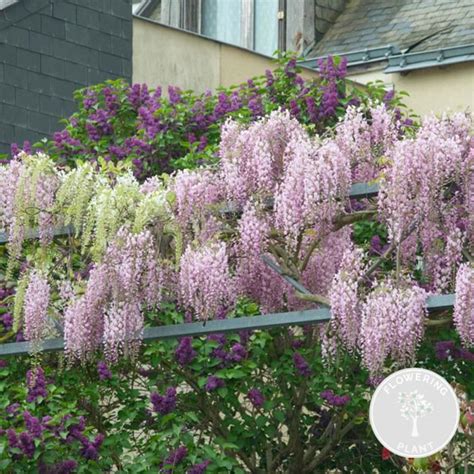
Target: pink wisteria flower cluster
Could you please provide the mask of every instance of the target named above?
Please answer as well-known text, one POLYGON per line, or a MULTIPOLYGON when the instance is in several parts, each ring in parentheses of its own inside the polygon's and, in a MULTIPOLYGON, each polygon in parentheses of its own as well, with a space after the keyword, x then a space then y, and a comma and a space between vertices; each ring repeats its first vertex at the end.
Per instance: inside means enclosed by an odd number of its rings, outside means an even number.
MULTIPOLYGON (((428 294, 454 291, 457 282, 457 299, 454 322, 465 345, 472 344, 472 268, 463 263, 473 257, 474 143, 469 131, 472 124, 465 115, 425 119, 419 128, 405 127, 397 116, 382 105, 367 109, 350 108, 338 125, 324 136, 313 136, 287 111, 277 111, 246 127, 229 120, 223 125, 218 164, 211 167, 178 172, 164 181, 169 209, 165 224, 149 220, 145 230, 135 231, 133 225, 122 227, 90 272, 87 282, 73 281, 80 290, 70 301, 64 315, 67 353, 82 360, 103 345, 108 359, 114 361, 119 355, 134 351, 143 329, 143 314, 148 306, 159 304, 164 294, 197 319, 206 320, 232 308, 242 296, 258 302, 262 312, 295 310, 322 305, 331 307, 333 319, 321 332, 320 342, 328 363, 341 350, 359 356, 372 375, 380 374, 387 359, 403 366, 413 361, 428 318, 425 304, 428 294), (386 244, 376 252, 357 241, 354 223, 365 222, 381 230, 386 244), (349 199, 350 186, 361 181, 377 182, 380 186, 379 198, 349 199), (279 266, 282 273, 303 284, 309 292, 302 294, 266 265, 268 261, 279 266), (164 240, 157 237, 156 230, 169 229, 173 253, 164 253, 164 240)), ((123 211, 160 184, 135 189, 133 198, 115 194, 124 204, 123 211)), ((155 212, 153 198, 146 214, 163 220, 163 212, 155 212)), ((3 216, 5 223, 16 219, 10 204, 3 216)), ((14 164, 6 173, 17 174, 14 164)))
POLYGON ((474 346, 474 268, 467 263, 461 265, 458 272, 456 282, 456 299, 453 318, 454 319, 454 323, 460 335, 461 340, 467 347, 474 346))
POLYGON ((59 185, 59 173, 52 165, 48 157, 41 153, 31 156, 22 152, 6 166, 0 166, 0 189, 2 190, 0 198, 0 229, 10 234, 9 251, 12 256, 20 256, 21 248, 28 228, 37 227, 40 241, 44 246, 49 244, 52 240, 55 221, 52 214, 55 198, 55 194, 59 185))
POLYGON ((135 235, 123 227, 118 233, 115 242, 110 245, 102 262, 91 270, 85 293, 70 304, 66 310, 64 318, 64 335, 66 352, 71 358, 84 359, 91 355, 103 344, 108 361, 116 361, 118 356, 122 354, 128 355, 136 353, 143 331, 143 309, 159 302, 161 293, 161 271, 156 258, 156 253, 151 232, 147 231, 135 235))
POLYGON ((26 339, 36 344, 44 339, 51 328, 51 322, 48 317, 48 308, 50 301, 50 287, 47 280, 38 272, 34 272, 30 276, 27 288, 25 294, 24 317, 24 334, 26 339))

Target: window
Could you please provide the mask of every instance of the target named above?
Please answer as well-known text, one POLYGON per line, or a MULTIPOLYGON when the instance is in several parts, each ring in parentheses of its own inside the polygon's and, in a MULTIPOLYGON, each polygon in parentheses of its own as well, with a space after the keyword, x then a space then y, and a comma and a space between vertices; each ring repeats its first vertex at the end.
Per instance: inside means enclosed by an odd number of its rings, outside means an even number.
POLYGON ((208 36, 217 40, 243 47, 271 56, 278 46, 278 20, 279 0, 134 0, 133 9, 134 14, 147 17, 168 25, 184 29, 208 36))

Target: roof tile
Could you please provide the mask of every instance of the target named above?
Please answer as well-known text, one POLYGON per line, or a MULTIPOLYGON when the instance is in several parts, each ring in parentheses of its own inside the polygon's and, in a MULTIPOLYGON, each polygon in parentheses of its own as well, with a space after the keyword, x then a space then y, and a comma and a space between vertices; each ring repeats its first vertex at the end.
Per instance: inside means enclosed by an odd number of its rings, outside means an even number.
POLYGON ((355 49, 360 50, 393 44, 402 49, 408 48, 412 51, 424 51, 434 49, 474 43, 474 2, 469 0, 350 0, 331 28, 318 43, 309 56, 317 56, 348 52, 355 49), (418 46, 411 47, 423 40, 418 46), (432 36, 436 32, 440 33, 432 36))

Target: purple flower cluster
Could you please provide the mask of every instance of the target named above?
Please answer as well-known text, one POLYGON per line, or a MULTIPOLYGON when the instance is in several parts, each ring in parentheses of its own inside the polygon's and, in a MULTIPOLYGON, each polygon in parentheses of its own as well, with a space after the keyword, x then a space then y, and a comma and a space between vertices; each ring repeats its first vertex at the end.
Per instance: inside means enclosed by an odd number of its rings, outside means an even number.
POLYGON ((90 460, 97 460, 99 456, 99 450, 105 438, 104 434, 99 433, 93 441, 85 440, 81 440, 83 447, 81 453, 84 458, 90 460))
MULTIPOLYGON (((92 460, 97 460, 99 456, 99 450, 105 438, 105 436, 101 433, 95 436, 95 438, 91 441, 84 433, 86 426, 84 417, 80 417, 78 423, 72 424, 69 428, 69 432, 66 438, 66 443, 71 443, 75 440, 79 441, 82 446, 81 450, 81 454, 85 459, 92 460)), ((64 423, 69 417, 65 417, 62 422, 64 423)))
POLYGON ((327 403, 333 406, 339 407, 344 406, 348 403, 350 402, 351 398, 349 395, 336 395, 332 390, 328 389, 329 390, 324 390, 320 395, 327 403))
POLYGON ((76 148, 77 154, 80 150, 79 148, 81 144, 80 140, 73 138, 68 130, 62 130, 64 131, 55 132, 53 135, 54 144, 58 149, 63 150, 68 147, 72 148, 76 148))
MULTIPOLYGON (((13 325, 13 318, 12 314, 8 311, 7 311, 0 315, 0 325, 3 326, 3 331, 7 332, 11 330, 13 325)), ((13 289, 4 287, 0 287, 0 308, 4 311, 8 308, 6 303, 1 301, 15 293, 13 289)))
POLYGON ((247 397, 254 407, 258 408, 262 407, 265 401, 265 398, 259 389, 255 388, 251 388, 253 389, 250 389, 247 395, 247 397))
POLYGON ((215 391, 216 390, 225 386, 225 382, 223 380, 216 376, 209 376, 205 385, 205 390, 209 392, 215 391))
POLYGON ((175 357, 178 363, 182 366, 184 366, 192 362, 198 353, 193 349, 192 344, 193 337, 184 337, 179 340, 178 346, 175 351, 175 357))
POLYGON ((139 107, 145 103, 150 99, 150 95, 146 84, 133 84, 127 92, 128 99, 130 103, 137 111, 139 107))
POLYGON ((103 90, 104 97, 105 101, 106 109, 112 112, 115 112, 120 106, 120 105, 117 93, 110 87, 105 87, 103 90))
POLYGON ((371 375, 373 376, 369 376, 366 382, 368 386, 375 388, 383 381, 385 377, 384 376, 376 375, 371 375))
POLYGON ((6 431, 9 448, 14 449, 16 448, 21 450, 22 453, 29 458, 33 457, 35 451, 35 447, 34 438, 30 433, 26 432, 22 432, 18 435, 13 429, 9 429, 6 431))
POLYGON ((102 156, 107 160, 121 160, 131 156, 137 176, 142 177, 159 172, 167 172, 176 168, 176 161, 188 153, 202 152, 209 144, 214 145, 218 142, 218 134, 213 132, 230 117, 236 116, 249 117, 253 121, 257 120, 269 110, 283 109, 290 110, 293 116, 304 122, 311 122, 323 127, 326 119, 333 120, 337 106, 344 106, 342 88, 338 92, 338 85, 346 73, 346 60, 338 62, 330 57, 319 64, 322 82, 306 81, 299 75, 296 59, 292 58, 273 72, 268 69, 258 83, 251 79, 237 88, 222 90, 215 94, 208 92, 200 95, 183 92, 177 87, 169 86, 168 97, 163 97, 160 87, 152 93, 144 83, 130 86, 122 80, 87 89, 83 92, 80 112, 70 118, 66 130, 56 133, 50 143, 52 150, 62 160, 74 161, 78 153, 93 161, 102 156), (142 141, 135 148, 124 144, 128 137, 142 141), (166 140, 160 139, 165 134, 166 140))
POLYGON ((165 415, 175 410, 176 406, 176 388, 170 386, 166 391, 165 395, 161 395, 155 392, 151 393, 150 398, 154 411, 162 415, 165 415))
POLYGON ((347 74, 347 64, 348 62, 347 57, 342 57, 339 62, 339 64, 337 64, 332 56, 328 56, 327 58, 320 58, 318 61, 318 66, 320 74, 322 78, 328 81, 333 81, 337 79, 343 79, 347 74))
POLYGON ((83 100, 83 105, 86 110, 88 110, 92 109, 97 102, 97 95, 93 90, 89 89, 88 88, 85 92, 85 96, 83 100))
MULTIPOLYGON (((36 438, 40 438, 43 432, 44 428, 43 422, 36 417, 35 417, 28 411, 23 412, 23 417, 25 424, 25 426, 29 434, 36 438)), ((49 417, 43 421, 47 422, 50 418, 49 417)))
POLYGON ((169 99, 171 104, 176 104, 180 103, 182 98, 181 95, 181 90, 179 87, 169 86, 168 89, 168 93, 169 99))
MULTIPOLYGON (((212 351, 212 356, 220 360, 222 367, 227 366, 233 363, 239 363, 243 360, 248 357, 248 351, 242 343, 236 343, 231 346, 229 351, 224 348, 227 341, 226 335, 222 334, 215 334, 208 336, 208 340, 213 340, 218 342, 219 346, 212 351)), ((242 340, 246 341, 245 340, 245 336, 242 340)))
POLYGON ((382 255, 386 250, 389 246, 388 244, 383 244, 382 241, 381 237, 377 235, 373 236, 370 242, 370 250, 372 254, 378 255, 382 255))
MULTIPOLYGON (((91 440, 84 434, 86 427, 85 417, 80 417, 77 423, 71 423, 71 415, 65 415, 58 424, 54 424, 51 416, 36 417, 28 410, 24 410, 20 415, 20 404, 15 402, 9 405, 5 410, 8 418, 12 421, 23 423, 24 429, 20 431, 12 426, 5 431, 0 429, 0 435, 5 434, 10 449, 15 450, 11 453, 14 460, 22 455, 31 459, 35 454, 36 449, 42 449, 45 442, 50 440, 51 433, 61 443, 70 444, 79 441, 80 453, 85 459, 92 460, 98 459, 100 447, 106 437, 100 433, 91 440), (45 433, 49 433, 49 437, 45 437, 45 433)), ((34 370, 27 371, 27 381, 30 389, 27 396, 27 400, 30 404, 39 397, 47 397, 45 386, 46 382, 43 370, 39 367, 34 370)), ((62 473, 66 474, 73 471, 77 466, 76 461, 68 460, 54 465, 38 464, 39 472, 48 473, 62 473)))
POLYGON ((442 360, 463 360, 467 361, 474 362, 474 353, 464 348, 460 348, 456 347, 454 341, 448 340, 446 341, 440 341, 436 343, 435 348, 435 352, 437 359, 442 360))
POLYGON ((20 405, 20 404, 16 402, 7 406, 6 411, 7 415, 12 416, 16 416, 19 411, 20 405))
POLYGON ((160 471, 160 472, 168 474, 174 472, 174 467, 181 463, 185 458, 189 452, 185 446, 181 446, 171 452, 163 462, 162 465, 165 469, 160 471), (172 466, 172 468, 169 467, 172 466))
POLYGON ((27 388, 28 386, 27 402, 31 403, 36 401, 40 397, 44 398, 48 396, 48 392, 46 388, 47 384, 43 369, 41 367, 37 367, 37 368, 29 370, 27 373, 27 388))
POLYGON ((322 58, 318 60, 318 66, 323 82, 322 91, 323 91, 321 103, 321 117, 328 117, 334 115, 336 111, 336 108, 339 104, 340 98, 337 86, 337 81, 345 77, 347 70, 347 58, 343 57, 337 66, 332 56, 328 56, 326 59, 322 58))
POLYGON ((302 348, 304 345, 304 341, 301 339, 299 339, 293 338, 291 342, 291 347, 296 350, 302 348))
POLYGON ((99 361, 97 365, 97 370, 99 377, 100 380, 104 381, 112 378, 112 374, 109 369, 107 365, 104 361, 99 361))
POLYGON ((242 361, 243 359, 247 358, 248 354, 247 350, 242 344, 238 343, 235 344, 231 346, 230 352, 228 355, 227 360, 238 363, 242 361))
POLYGON ((11 156, 14 157, 18 156, 22 151, 28 154, 32 153, 32 148, 30 142, 26 140, 25 140, 22 147, 20 148, 17 143, 12 143, 11 146, 11 156))
POLYGON ((298 352, 293 353, 293 359, 294 365, 296 369, 299 374, 300 375, 304 377, 309 377, 312 373, 311 369, 309 365, 302 355, 298 352))
POLYGON ((187 470, 187 474, 203 474, 205 473, 208 466, 209 466, 210 462, 209 460, 206 460, 200 463, 199 463, 192 466, 187 470))
POLYGON ((285 67, 285 74, 288 76, 286 77, 292 78, 296 77, 296 69, 297 65, 296 58, 293 58, 289 60, 285 67))
POLYGON ((40 463, 38 472, 41 474, 68 474, 72 473, 76 470, 78 465, 75 460, 69 459, 71 460, 67 460, 51 465, 47 465, 43 463, 40 463))

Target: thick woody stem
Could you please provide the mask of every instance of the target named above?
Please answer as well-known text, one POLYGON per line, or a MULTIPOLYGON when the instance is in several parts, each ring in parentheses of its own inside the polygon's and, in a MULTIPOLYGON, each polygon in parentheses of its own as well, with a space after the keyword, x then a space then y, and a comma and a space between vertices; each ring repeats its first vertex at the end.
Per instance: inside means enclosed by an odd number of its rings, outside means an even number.
POLYGON ((407 230, 402 236, 399 241, 393 240, 389 246, 381 256, 372 264, 359 281, 360 282, 364 281, 376 271, 386 258, 390 256, 397 247, 407 238, 408 238, 415 229, 418 223, 414 221, 407 230))
POLYGON ((370 210, 362 211, 342 215, 336 218, 333 223, 333 230, 336 231, 347 225, 348 225, 365 220, 369 219, 376 215, 377 211, 373 209, 370 210))
POLYGON ((314 302, 326 306, 330 307, 330 303, 329 299, 323 296, 319 295, 311 294, 307 294, 296 291, 295 295, 300 299, 304 301, 314 302))

